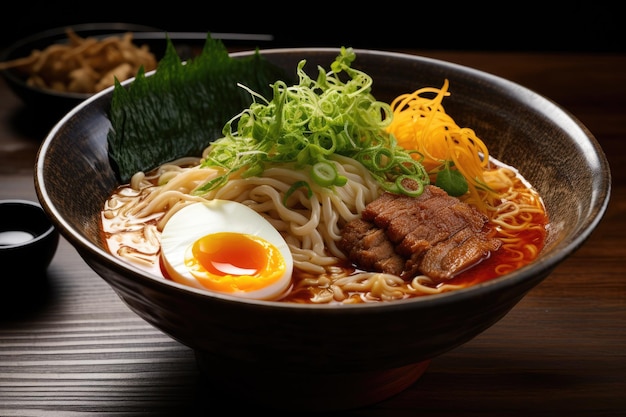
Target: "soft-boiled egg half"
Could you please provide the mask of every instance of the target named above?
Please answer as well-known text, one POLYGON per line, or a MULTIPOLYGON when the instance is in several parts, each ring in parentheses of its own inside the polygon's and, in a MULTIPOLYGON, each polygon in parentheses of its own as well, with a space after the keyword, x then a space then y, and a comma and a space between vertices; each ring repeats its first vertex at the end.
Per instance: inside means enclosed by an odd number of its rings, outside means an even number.
POLYGON ((280 298, 290 285, 293 266, 293 259, 287 243, 277 230, 261 215, 246 205, 237 202, 217 199, 191 204, 181 209, 170 218, 164 227, 161 237, 161 256, 164 269, 172 280, 193 287, 247 298, 268 300, 280 298))

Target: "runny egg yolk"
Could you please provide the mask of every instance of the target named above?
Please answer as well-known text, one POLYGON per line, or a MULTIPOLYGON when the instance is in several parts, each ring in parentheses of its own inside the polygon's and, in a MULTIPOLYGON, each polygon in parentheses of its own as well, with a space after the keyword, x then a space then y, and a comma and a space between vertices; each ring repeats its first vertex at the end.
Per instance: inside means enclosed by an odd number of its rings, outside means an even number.
POLYGON ((227 232, 220 232, 206 235, 198 239, 190 246, 185 255, 185 264, 191 273, 201 285, 208 289, 225 293, 246 292, 257 291, 275 283, 286 273, 286 262, 278 249, 268 241, 260 237, 243 233, 227 232))

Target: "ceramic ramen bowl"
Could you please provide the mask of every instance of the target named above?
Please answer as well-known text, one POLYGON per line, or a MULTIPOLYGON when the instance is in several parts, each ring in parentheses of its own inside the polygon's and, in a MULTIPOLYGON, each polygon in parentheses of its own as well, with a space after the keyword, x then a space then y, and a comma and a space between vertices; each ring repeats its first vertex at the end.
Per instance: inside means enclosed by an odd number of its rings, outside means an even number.
MULTIPOLYGON (((398 301, 348 305, 289 304, 278 301, 257 301, 211 294, 183 286, 125 263, 106 250, 100 231, 100 214, 104 201, 118 184, 108 159, 106 138, 110 123, 106 116, 113 93, 109 89, 79 104, 52 129, 42 145, 36 165, 36 188, 40 201, 64 237, 75 247, 84 260, 115 290, 132 311, 169 336, 193 349, 208 382, 226 392, 246 392, 247 400, 254 405, 283 408, 300 407, 323 410, 352 408, 377 402, 400 392, 415 382, 426 369, 430 360, 467 342, 500 320, 528 293, 586 241, 606 211, 610 193, 610 171, 604 153, 590 132, 564 109, 524 87, 489 74, 455 64, 410 55, 359 49, 353 66, 367 72, 374 80, 373 94, 379 99, 389 101, 395 96, 425 86, 440 86, 447 77, 453 94, 446 99, 446 110, 460 126, 473 126, 494 157, 514 167, 540 192, 551 220, 545 248, 533 263, 497 279, 453 292, 398 301)), ((329 67, 339 49, 264 49, 263 56, 288 70, 294 70, 301 59, 307 59, 307 68, 329 67)))

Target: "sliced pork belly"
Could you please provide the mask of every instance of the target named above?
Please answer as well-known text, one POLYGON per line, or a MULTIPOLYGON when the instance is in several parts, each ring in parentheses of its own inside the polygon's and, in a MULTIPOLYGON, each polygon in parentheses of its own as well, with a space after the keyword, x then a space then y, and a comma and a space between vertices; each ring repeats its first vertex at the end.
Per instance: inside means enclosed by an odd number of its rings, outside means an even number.
POLYGON ((347 255, 351 259, 358 259, 360 268, 373 271, 386 271, 392 274, 399 275, 403 273, 405 261, 400 255, 396 253, 394 247, 385 234, 384 230, 374 226, 372 223, 360 219, 356 219, 345 226, 343 230, 342 241, 345 247, 341 248, 347 255))
POLYGON ((366 206, 360 219, 348 223, 343 229, 339 247, 357 267, 366 270, 389 273, 408 279, 420 274, 439 280, 448 279, 479 262, 492 252, 498 250, 501 244, 499 240, 489 236, 486 229, 487 217, 472 207, 449 195, 439 188, 431 185, 426 187, 423 193, 418 197, 386 193, 366 206))

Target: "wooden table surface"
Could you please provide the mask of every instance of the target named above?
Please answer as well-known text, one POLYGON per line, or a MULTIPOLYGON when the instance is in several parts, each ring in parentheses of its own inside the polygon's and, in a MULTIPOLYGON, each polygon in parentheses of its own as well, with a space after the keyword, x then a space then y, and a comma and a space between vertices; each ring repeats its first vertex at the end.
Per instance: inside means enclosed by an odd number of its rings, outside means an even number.
MULTIPOLYGON (((513 80, 557 102, 586 125, 602 146, 612 167, 613 183, 611 202, 602 222, 585 245, 528 294, 506 317, 470 342, 433 360, 426 373, 409 389, 388 400, 366 408, 336 413, 345 416, 612 416, 626 416, 626 194, 626 56, 608 54, 411 51, 423 55, 471 66, 513 80)), ((132 313, 105 282, 91 270, 63 238, 48 272, 47 285, 37 298, 22 299, 19 310, 0 309, 0 416, 155 415, 215 415, 228 409, 203 388, 192 350, 162 334, 132 313)), ((37 149, 50 126, 39 123, 0 79, 0 198, 36 199, 32 177, 37 149)), ((2 270, 2 279, 29 279, 27 264, 22 272, 2 270)))

